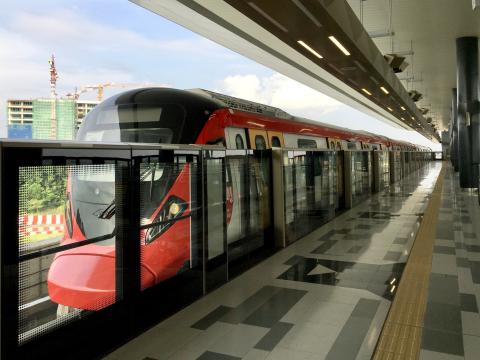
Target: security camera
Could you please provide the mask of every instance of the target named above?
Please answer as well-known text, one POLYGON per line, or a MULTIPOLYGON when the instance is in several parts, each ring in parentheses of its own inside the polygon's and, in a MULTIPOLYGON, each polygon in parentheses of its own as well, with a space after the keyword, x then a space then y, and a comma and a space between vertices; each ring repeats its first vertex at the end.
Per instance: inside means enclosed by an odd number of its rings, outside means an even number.
POLYGON ((424 97, 423 96, 423 95, 417 91, 416 90, 412 90, 408 92, 411 99, 415 102, 417 102, 424 97))
POLYGON ((396 74, 404 71, 407 66, 410 65, 405 61, 406 57, 400 56, 396 54, 385 54, 384 57, 387 62, 396 74))

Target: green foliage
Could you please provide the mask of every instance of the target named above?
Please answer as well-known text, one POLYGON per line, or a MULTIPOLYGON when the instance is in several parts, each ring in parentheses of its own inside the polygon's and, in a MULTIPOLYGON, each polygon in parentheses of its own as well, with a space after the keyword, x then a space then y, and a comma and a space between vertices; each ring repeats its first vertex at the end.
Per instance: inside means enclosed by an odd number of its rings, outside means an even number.
POLYGON ((25 213, 32 214, 37 213, 49 209, 61 207, 64 203, 66 191, 67 168, 60 166, 43 166, 41 167, 27 167, 19 169, 20 207, 25 213))

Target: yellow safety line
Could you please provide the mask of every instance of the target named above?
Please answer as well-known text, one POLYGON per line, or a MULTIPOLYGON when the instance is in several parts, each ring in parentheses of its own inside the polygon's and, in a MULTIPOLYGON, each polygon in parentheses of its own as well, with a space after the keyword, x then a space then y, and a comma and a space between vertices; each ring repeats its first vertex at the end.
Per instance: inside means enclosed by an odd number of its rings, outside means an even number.
POLYGON ((428 287, 431 270, 433 251, 436 235, 436 228, 441 198, 445 169, 442 167, 423 218, 418 231, 406 266, 402 275, 400 283, 380 336, 373 358, 374 360, 395 359, 419 359, 427 298, 428 287))

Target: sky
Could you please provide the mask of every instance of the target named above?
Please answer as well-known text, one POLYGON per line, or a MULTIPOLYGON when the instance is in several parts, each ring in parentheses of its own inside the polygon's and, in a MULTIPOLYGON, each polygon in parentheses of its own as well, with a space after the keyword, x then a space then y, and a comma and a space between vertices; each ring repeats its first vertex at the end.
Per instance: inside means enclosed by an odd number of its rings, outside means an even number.
MULTIPOLYGON (((110 82, 143 85, 160 85, 182 89, 203 88, 279 107, 291 114, 350 128, 363 130, 432 147, 432 143, 416 132, 396 128, 350 107, 200 36, 193 32, 125 0, 42 0, 20 0, 2 3, 0 17, 0 116, 0 137, 6 137, 6 99, 49 97, 49 57, 54 53, 58 73, 57 92, 61 97, 83 86, 110 82)), ((87 100, 95 99, 96 92, 85 92, 80 99, 87 100)), ((126 89, 105 89, 106 96, 126 89)))

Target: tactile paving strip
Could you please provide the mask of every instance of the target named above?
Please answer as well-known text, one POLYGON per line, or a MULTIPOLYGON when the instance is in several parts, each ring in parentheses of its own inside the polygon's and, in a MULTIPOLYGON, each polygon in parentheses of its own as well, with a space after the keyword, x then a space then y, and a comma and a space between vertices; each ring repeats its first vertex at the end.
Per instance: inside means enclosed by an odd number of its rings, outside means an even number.
POLYGON ((438 219, 445 170, 443 167, 438 178, 422 222, 419 229, 392 305, 381 333, 373 358, 374 360, 413 359, 419 359, 424 317, 427 301, 428 288, 432 262, 433 251, 436 235, 436 226, 438 219))

